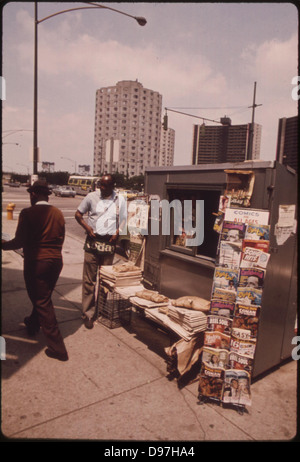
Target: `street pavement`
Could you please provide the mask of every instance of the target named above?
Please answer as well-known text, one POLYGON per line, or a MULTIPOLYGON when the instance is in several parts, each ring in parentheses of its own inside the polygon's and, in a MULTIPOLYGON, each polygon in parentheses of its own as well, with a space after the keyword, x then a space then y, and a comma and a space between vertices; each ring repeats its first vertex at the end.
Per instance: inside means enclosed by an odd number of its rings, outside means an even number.
MULTIPOLYGON (((256 441, 289 442, 295 438, 297 431, 297 373, 298 361, 289 361, 254 382, 251 387, 252 403, 242 415, 233 408, 226 408, 215 403, 199 403, 197 375, 184 385, 168 378, 165 349, 171 344, 169 336, 133 312, 130 325, 111 329, 97 322, 92 330, 85 329, 81 319, 81 281, 83 258, 83 239, 67 232, 63 252, 64 266, 53 296, 58 321, 69 355, 69 362, 60 362, 45 355, 45 342, 42 332, 33 338, 27 335, 22 319, 32 311, 23 280, 22 257, 13 251, 2 252, 2 334, 6 347, 6 359, 1 361, 2 384, 1 397, 1 428, 3 441, 66 441, 101 442, 99 455, 156 456, 166 455, 166 451, 176 451, 179 445, 185 451, 199 456, 202 442, 252 442, 256 441), (139 452, 123 452, 135 449, 139 452)), ((14 212, 13 220, 8 220, 4 208, 2 214, 2 231, 14 237, 19 211, 14 212)))

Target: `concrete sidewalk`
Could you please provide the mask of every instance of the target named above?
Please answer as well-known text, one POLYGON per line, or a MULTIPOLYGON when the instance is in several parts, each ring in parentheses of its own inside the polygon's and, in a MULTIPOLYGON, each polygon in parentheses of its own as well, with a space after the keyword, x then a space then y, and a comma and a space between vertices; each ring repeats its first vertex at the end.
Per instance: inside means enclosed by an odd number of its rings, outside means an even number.
MULTIPOLYGON (((147 449, 153 441, 162 446, 176 446, 176 442, 185 442, 186 449, 194 447, 195 456, 200 454, 200 443, 206 441, 289 441, 295 437, 297 430, 297 362, 292 360, 251 385, 252 403, 241 416, 235 409, 229 409, 213 403, 198 404, 198 379, 180 388, 176 380, 170 381, 167 377, 165 347, 169 345, 169 337, 134 313, 130 326, 110 329, 98 323, 89 331, 83 326, 80 316, 82 263, 83 259, 83 241, 67 234, 64 249, 64 267, 53 296, 58 320, 69 354, 69 361, 64 363, 49 358, 44 354, 45 344, 42 331, 34 338, 28 338, 23 322, 24 317, 30 313, 31 307, 23 280, 23 260, 16 252, 2 252, 2 335, 6 343, 6 360, 1 361, 2 373, 1 431, 7 440, 28 440, 37 439, 102 441, 100 455, 114 447, 134 448, 139 442, 145 442, 143 452, 147 455, 147 449)), ((3 216, 2 231, 14 236, 17 220, 8 220, 3 216)))

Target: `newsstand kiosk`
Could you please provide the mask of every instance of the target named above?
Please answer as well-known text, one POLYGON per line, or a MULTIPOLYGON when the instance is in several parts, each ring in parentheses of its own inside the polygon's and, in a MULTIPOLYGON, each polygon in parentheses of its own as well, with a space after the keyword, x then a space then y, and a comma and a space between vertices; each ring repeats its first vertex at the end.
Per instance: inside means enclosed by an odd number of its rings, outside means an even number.
POLYGON ((296 335, 297 291, 297 175, 294 170, 274 161, 248 161, 240 163, 208 164, 196 166, 185 166, 148 168, 145 173, 145 192, 155 201, 167 200, 169 204, 176 199, 183 203, 187 201, 194 205, 198 200, 204 205, 203 242, 195 246, 187 245, 183 235, 174 232, 172 225, 174 218, 173 208, 170 206, 170 233, 151 233, 151 228, 162 227, 163 217, 161 211, 159 216, 150 213, 148 234, 146 240, 144 267, 144 279, 148 286, 172 298, 184 296, 198 296, 211 301, 215 277, 215 271, 219 264, 220 252, 221 226, 224 221, 252 224, 265 224, 269 226, 269 237, 260 236, 270 243, 267 252, 268 260, 265 272, 262 296, 259 302, 261 306, 258 331, 252 368, 252 378, 257 377, 289 358, 293 349, 292 339, 296 335))

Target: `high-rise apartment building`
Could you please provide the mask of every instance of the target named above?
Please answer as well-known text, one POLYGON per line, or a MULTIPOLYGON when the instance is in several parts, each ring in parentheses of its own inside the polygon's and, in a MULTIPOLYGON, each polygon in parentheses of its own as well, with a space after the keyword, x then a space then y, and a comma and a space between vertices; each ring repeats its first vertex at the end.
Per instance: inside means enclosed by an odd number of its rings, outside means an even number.
POLYGON ((130 176, 142 174, 146 166, 159 166, 162 128, 161 118, 162 106, 162 96, 156 91, 144 88, 140 82, 127 80, 118 82, 115 86, 101 88, 96 91, 94 146, 94 175, 109 172, 113 173, 118 172, 130 176))
POLYGON ((223 117, 219 126, 198 125, 194 125, 192 163, 194 165, 208 163, 239 162, 249 159, 260 159, 261 126, 254 123, 253 134, 252 153, 249 152, 249 144, 251 133, 251 124, 237 125, 231 125, 231 121, 228 117, 223 117))
POLYGON ((276 160, 281 163, 288 165, 298 172, 298 116, 287 118, 283 118, 279 119, 278 130, 276 160))
POLYGON ((175 138, 175 130, 171 128, 169 128, 165 130, 162 125, 161 132, 160 146, 159 161, 159 166, 172 166, 174 161, 175 138))

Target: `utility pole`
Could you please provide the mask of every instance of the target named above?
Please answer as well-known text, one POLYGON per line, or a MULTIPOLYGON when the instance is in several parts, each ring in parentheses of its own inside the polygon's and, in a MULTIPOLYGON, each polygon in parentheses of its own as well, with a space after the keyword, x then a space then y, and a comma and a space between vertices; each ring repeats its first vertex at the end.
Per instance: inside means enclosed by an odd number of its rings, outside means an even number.
POLYGON ((256 104, 256 82, 254 82, 253 104, 254 105, 248 107, 251 108, 252 106, 252 119, 250 127, 248 147, 246 160, 252 160, 253 153, 253 149, 254 129, 254 122, 255 112, 255 108, 262 105, 263 104, 256 104))

